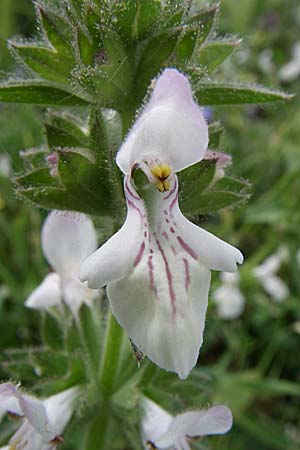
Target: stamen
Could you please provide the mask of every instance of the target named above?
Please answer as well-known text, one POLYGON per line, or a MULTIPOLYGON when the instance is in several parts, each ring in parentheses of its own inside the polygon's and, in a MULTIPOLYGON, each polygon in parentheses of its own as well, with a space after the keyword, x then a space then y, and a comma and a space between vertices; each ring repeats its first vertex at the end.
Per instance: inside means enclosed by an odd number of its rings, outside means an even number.
POLYGON ((158 164, 154 166, 150 169, 156 180, 155 182, 157 189, 161 192, 165 192, 169 190, 170 188, 170 183, 168 179, 171 174, 171 167, 168 165, 164 163, 160 164, 158 164))

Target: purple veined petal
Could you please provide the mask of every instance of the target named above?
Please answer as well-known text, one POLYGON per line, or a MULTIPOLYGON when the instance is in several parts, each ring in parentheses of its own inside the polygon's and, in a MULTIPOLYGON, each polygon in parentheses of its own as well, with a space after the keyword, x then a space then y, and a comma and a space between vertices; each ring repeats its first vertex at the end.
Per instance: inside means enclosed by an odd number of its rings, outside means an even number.
POLYGON ((230 410, 225 406, 219 405, 208 409, 208 410, 193 411, 184 413, 177 416, 173 419, 167 432, 156 441, 155 444, 159 449, 167 449, 181 441, 182 438, 204 436, 218 434, 223 434, 229 431, 232 426, 232 415, 230 410))
POLYGON ((45 220, 42 230, 42 246, 44 254, 52 268, 59 274, 62 275, 73 273, 77 275, 80 264, 83 260, 97 248, 97 242, 96 235, 93 224, 90 218, 84 214, 66 211, 52 211, 45 220))
POLYGON ((209 269, 227 272, 235 272, 237 269, 237 264, 242 264, 244 258, 241 252, 236 248, 217 237, 205 230, 197 226, 184 217, 179 208, 178 203, 173 207, 173 212, 178 228, 182 230, 182 236, 179 242, 182 247, 189 253, 193 255, 209 269))
POLYGON ((129 183, 129 178, 125 176, 124 183, 124 188, 127 200, 127 207, 128 207, 126 220, 120 230, 95 252, 86 259, 81 265, 79 274, 81 281, 87 281, 89 287, 94 289, 102 287, 116 280, 123 278, 133 269, 135 260, 142 250, 140 246, 141 237, 145 231, 145 209, 142 201, 129 183))
POLYGON ((60 276, 56 273, 52 272, 53 273, 48 274, 39 286, 30 294, 25 303, 25 307, 26 306, 33 309, 46 310, 54 306, 60 305, 62 302, 62 291, 61 280, 60 276))
POLYGON ((166 69, 157 80, 150 100, 133 126, 117 155, 116 161, 123 173, 130 174, 133 166, 138 161, 143 160, 152 161, 157 159, 162 160, 170 165, 175 173, 201 160, 208 146, 208 128, 201 108, 194 102, 190 85, 188 79, 175 69, 166 69))
POLYGON ((79 392, 79 388, 75 387, 72 387, 48 398, 44 402, 44 404, 49 422, 51 424, 51 428, 52 438, 53 438, 61 434, 69 421, 74 411, 76 401, 78 397, 79 392))
MULTIPOLYGON (((172 216, 173 207, 177 201, 178 189, 177 179, 174 179, 173 188, 162 196, 154 189, 154 199, 144 218, 144 227, 135 238, 138 244, 134 252, 131 256, 131 266, 127 267, 126 274, 118 280, 108 283, 108 295, 114 315, 136 345, 154 362, 164 369, 177 372, 181 378, 185 378, 197 361, 199 350, 202 343, 210 280, 210 271, 180 246, 178 239, 181 235, 181 230, 176 230, 176 218, 172 216)), ((137 195, 131 184, 131 195, 137 195)), ((118 243, 119 249, 126 245, 120 242, 118 243)), ((129 203, 129 211, 135 208, 129 203)), ((125 183, 129 182, 130 178, 126 176, 125 183)))
POLYGON ((205 267, 189 261, 189 273, 187 277, 183 257, 180 253, 176 257, 163 248, 167 264, 159 254, 148 255, 148 257, 143 259, 132 273, 121 280, 111 283, 108 287, 108 297, 114 314, 121 326, 125 328, 128 335, 139 348, 157 365, 164 369, 177 372, 181 379, 185 379, 197 362, 199 350, 202 343, 210 280, 210 273, 205 267), (168 279, 167 263, 168 265, 172 279, 168 279))
POLYGON ((34 397, 22 393, 16 386, 11 383, 5 383, 0 386, 0 399, 2 396, 11 397, 15 397, 19 404, 21 411, 28 421, 36 430, 40 434, 49 434, 49 425, 47 417, 45 408, 42 401, 34 397))
POLYGON ((173 419, 172 415, 170 414, 153 401, 145 397, 142 400, 142 409, 141 432, 142 438, 145 449, 149 449, 146 445, 147 441, 156 442, 160 436, 166 433, 173 419))

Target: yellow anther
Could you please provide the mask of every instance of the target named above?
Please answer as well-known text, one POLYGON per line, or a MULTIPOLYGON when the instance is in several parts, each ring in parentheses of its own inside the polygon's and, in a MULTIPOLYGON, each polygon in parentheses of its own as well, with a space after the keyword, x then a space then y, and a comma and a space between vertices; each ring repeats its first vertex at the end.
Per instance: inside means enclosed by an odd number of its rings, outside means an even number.
POLYGON ((164 191, 168 191, 170 189, 170 185, 169 181, 166 181, 166 179, 163 183, 164 187, 164 191))
POLYGON ((164 183, 162 181, 158 181, 156 184, 157 189, 161 192, 164 192, 165 188, 164 190, 164 183))
POLYGON ((161 165, 157 165, 151 168, 151 171, 153 175, 161 180, 165 180, 166 179, 170 176, 171 172, 171 169, 169 165, 165 164, 159 164, 161 165))
POLYGON ((163 164, 160 166, 161 170, 161 179, 165 180, 166 179, 170 176, 171 172, 171 170, 170 166, 166 164, 163 164))
POLYGON ((164 181, 159 180, 158 182, 157 180, 156 186, 159 191, 162 192, 168 191, 170 189, 170 185, 169 181, 162 180, 164 181))
POLYGON ((152 168, 151 169, 152 174, 156 177, 160 179, 162 178, 161 174, 162 176, 161 166, 157 165, 152 168))

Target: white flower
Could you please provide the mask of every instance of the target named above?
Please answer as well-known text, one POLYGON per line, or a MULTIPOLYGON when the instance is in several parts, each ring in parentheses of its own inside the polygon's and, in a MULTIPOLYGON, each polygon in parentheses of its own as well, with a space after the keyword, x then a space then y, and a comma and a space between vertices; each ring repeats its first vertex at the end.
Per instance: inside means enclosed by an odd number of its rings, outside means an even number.
POLYGON ((83 283, 79 280, 78 275, 80 263, 97 248, 97 242, 96 235, 92 221, 86 215, 79 213, 60 211, 52 211, 48 216, 43 225, 41 239, 43 252, 48 262, 55 272, 48 274, 42 282, 31 294, 28 298, 25 303, 27 307, 39 309, 47 309, 53 306, 58 305, 63 301, 69 306, 75 316, 83 302, 89 304, 96 295, 95 291, 90 289, 83 283))
POLYGON ((193 101, 190 87, 186 78, 176 70, 167 69, 157 81, 151 99, 129 134, 117 157, 117 162, 125 174, 124 187, 127 204, 127 217, 123 227, 99 249, 84 261, 80 270, 80 276, 83 281, 87 280, 91 289, 108 285, 108 295, 114 315, 137 347, 158 365, 164 369, 177 372, 181 378, 185 378, 196 363, 202 342, 210 281, 210 269, 235 271, 238 263, 242 263, 244 257, 238 250, 187 220, 182 214, 178 205, 178 180, 174 172, 202 159, 207 145, 207 127, 200 109, 193 101), (150 183, 144 201, 137 192, 130 173, 137 167, 142 168, 150 183))
POLYGON ((278 72, 278 76, 281 81, 285 82, 289 82, 293 81, 299 77, 300 75, 300 42, 297 42, 293 45, 292 50, 292 59, 286 64, 282 66, 278 72))
POLYGON ((224 319, 234 319, 240 316, 243 312, 245 303, 245 299, 242 293, 239 288, 239 277, 237 273, 227 273, 225 272, 221 274, 222 285, 214 291, 212 298, 216 302, 217 306, 217 311, 219 316, 224 319))
POLYGON ((11 161, 8 155, 6 154, 0 154, 0 175, 2 175, 5 177, 9 177, 12 171, 11 162, 11 161))
POLYGON ((61 433, 69 421, 74 410, 74 406, 78 391, 77 387, 71 388, 42 401, 32 396, 25 394, 16 386, 11 383, 5 383, 0 385, 0 421, 5 413, 10 413, 20 417, 21 423, 20 427, 10 440, 7 448, 11 450, 51 450, 56 448, 56 444, 61 441, 61 433))
POLYGON ((261 265, 257 266, 254 270, 254 275, 259 281, 267 293, 272 297, 275 302, 282 302, 287 298, 289 294, 289 290, 286 284, 282 280, 281 278, 276 275, 279 270, 281 265, 288 258, 287 249, 284 247, 280 247, 277 252, 267 258, 261 265))
POLYGON ((144 448, 150 448, 180 450, 189 450, 188 439, 197 438, 204 436, 218 434, 223 434, 229 431, 232 426, 232 416, 231 412, 227 407, 219 405, 210 408, 206 410, 197 410, 185 412, 174 417, 155 403, 147 398, 144 398, 142 403, 143 411, 143 416, 141 426, 141 430, 144 448))

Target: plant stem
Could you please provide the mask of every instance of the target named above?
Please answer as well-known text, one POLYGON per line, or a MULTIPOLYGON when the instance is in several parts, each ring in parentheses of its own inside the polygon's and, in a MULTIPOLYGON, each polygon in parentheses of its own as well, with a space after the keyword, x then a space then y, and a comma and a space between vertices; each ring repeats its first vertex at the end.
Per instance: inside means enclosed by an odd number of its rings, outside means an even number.
POLYGON ((119 360, 122 346, 123 330, 118 324, 113 316, 111 311, 109 310, 108 314, 108 318, 106 328, 104 346, 100 366, 100 372, 99 381, 101 393, 104 399, 108 399, 113 391, 119 364, 119 360))
POLYGON ((110 420, 111 420, 109 409, 109 406, 104 403, 101 406, 101 411, 92 421, 90 425, 87 430, 85 438, 84 447, 85 450, 105 450, 109 448, 107 444, 110 420))

